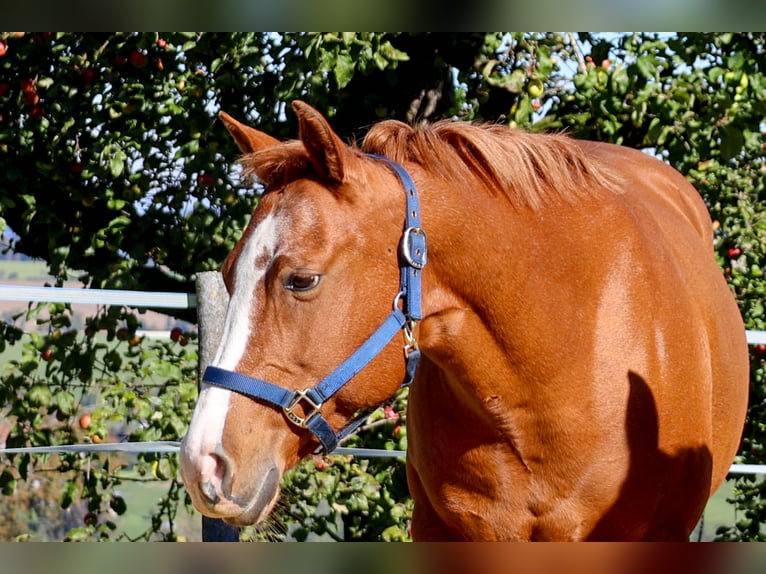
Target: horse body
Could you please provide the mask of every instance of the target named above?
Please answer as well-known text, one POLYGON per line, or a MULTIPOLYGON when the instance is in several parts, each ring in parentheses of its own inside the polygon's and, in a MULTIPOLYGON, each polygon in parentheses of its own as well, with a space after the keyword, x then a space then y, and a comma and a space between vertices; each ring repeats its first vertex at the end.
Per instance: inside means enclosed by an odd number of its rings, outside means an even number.
MULTIPOLYGON (((722 483, 737 449, 746 408, 748 359, 743 325, 735 303, 712 256, 711 223, 700 197, 679 173, 647 155, 615 146, 452 124, 418 132, 395 122, 383 122, 370 131, 361 149, 391 158, 406 167, 421 194, 423 227, 428 233, 429 263, 423 274, 423 319, 414 331, 423 354, 408 401, 408 479, 415 504, 411 533, 418 540, 687 540, 710 494, 722 483)), ((402 229, 402 186, 385 166, 342 144, 316 110, 298 102, 301 142, 282 144, 225 116, 224 120, 246 155, 243 164, 270 186, 244 236, 222 269, 233 298, 216 364, 299 389, 322 378, 358 346, 385 313, 396 290, 397 242, 402 229)), ((240 525, 263 518, 275 501, 280 473, 317 447, 309 433, 288 423, 280 410, 205 383, 181 453, 183 478, 198 509, 240 525)), ((377 404, 393 394, 402 378, 401 344, 392 343, 321 409, 330 425, 340 429, 358 409, 377 404)))
POLYGON ((747 368, 746 345, 738 312, 710 252, 710 221, 695 191, 668 167, 640 153, 615 147, 585 144, 590 152, 604 155, 613 169, 629 164, 636 172, 621 175, 633 184, 622 193, 602 192, 589 199, 589 210, 575 210, 563 200, 536 213, 499 209, 497 204, 465 206, 482 221, 446 244, 462 246, 440 255, 440 233, 449 225, 427 219, 439 209, 426 203, 423 216, 431 239, 430 277, 462 278, 452 295, 459 304, 451 309, 430 310, 421 325, 420 342, 426 358, 410 394, 408 465, 415 506, 413 534, 423 538, 465 539, 466 533, 485 539, 688 539, 710 493, 722 483, 737 446, 744 413, 747 368))

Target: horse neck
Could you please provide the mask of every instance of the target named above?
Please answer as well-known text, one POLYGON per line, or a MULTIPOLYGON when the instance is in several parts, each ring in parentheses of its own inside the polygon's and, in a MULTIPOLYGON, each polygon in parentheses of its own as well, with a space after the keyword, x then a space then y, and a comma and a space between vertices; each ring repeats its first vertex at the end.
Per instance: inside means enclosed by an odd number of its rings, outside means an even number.
POLYGON ((509 359, 513 354, 513 318, 521 316, 528 303, 522 289, 527 271, 522 268, 529 260, 524 253, 523 222, 530 215, 521 213, 503 198, 494 197, 482 191, 431 188, 427 186, 422 193, 422 215, 429 243, 429 261, 423 276, 423 291, 424 318, 420 326, 420 339, 425 356, 436 364, 450 367, 461 372, 462 385, 479 384, 484 378, 481 368, 495 370, 507 367, 509 359))

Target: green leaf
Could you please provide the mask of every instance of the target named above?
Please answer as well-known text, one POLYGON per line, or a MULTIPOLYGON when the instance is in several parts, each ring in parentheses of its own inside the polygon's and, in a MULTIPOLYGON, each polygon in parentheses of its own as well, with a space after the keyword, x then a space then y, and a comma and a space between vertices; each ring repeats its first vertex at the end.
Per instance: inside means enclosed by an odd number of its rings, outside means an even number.
POLYGON ((744 144, 744 137, 741 130, 727 124, 721 131, 721 144, 720 148, 722 159, 726 161, 730 160, 740 154, 744 144))
POLYGON ((61 391, 56 394, 55 398, 57 407, 59 411, 63 414, 68 416, 72 415, 75 411, 75 405, 76 403, 74 395, 68 391, 61 391))
POLYGON ((396 49, 389 40, 380 45, 379 52, 388 60, 394 62, 409 61, 409 56, 406 52, 396 49))
POLYGON ((342 89, 350 82, 354 74, 354 61, 350 54, 346 53, 339 53, 336 59, 333 71, 338 87, 342 89))
POLYGON ((0 491, 4 495, 8 496, 13 495, 16 489, 17 484, 17 480, 10 471, 6 469, 0 475, 0 491))
POLYGON ((110 508, 118 515, 123 515, 127 509, 127 505, 123 497, 117 495, 113 495, 110 501, 110 508))
POLYGON ((111 157, 109 164, 110 170, 112 177, 116 178, 120 176, 123 172, 124 168, 124 158, 121 154, 116 154, 111 157))
POLYGON ((657 68, 654 56, 641 56, 637 59, 636 64, 641 74, 646 78, 650 79, 654 79, 656 75, 657 68))

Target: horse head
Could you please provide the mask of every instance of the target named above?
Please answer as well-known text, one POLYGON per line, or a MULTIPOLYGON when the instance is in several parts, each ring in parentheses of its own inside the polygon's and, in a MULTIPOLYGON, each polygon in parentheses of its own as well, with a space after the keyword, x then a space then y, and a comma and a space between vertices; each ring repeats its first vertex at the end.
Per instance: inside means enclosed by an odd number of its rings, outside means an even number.
MULTIPOLYGON (((333 449, 342 430, 359 414, 380 404, 396 392, 407 374, 399 331, 412 336, 407 294, 402 292, 400 266, 405 200, 401 179, 385 162, 344 144, 320 113, 303 102, 292 104, 299 121, 299 140, 283 143, 222 113, 220 117, 242 151, 243 170, 265 183, 265 190, 243 235, 221 267, 230 298, 219 348, 201 383, 198 402, 181 448, 181 475, 197 510, 235 525, 253 524, 265 517, 277 500, 282 473, 318 448, 333 449), (375 347, 373 355, 359 357, 359 347, 375 347)), ((410 237, 405 247, 421 244, 410 237)))

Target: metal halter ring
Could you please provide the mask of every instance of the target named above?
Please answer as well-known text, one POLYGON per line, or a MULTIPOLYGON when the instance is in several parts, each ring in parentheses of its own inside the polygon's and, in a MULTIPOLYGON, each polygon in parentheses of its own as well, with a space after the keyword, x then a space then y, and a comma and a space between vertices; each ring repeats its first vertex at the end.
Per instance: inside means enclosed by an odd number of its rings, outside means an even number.
POLYGON ((309 420, 311 417, 320 412, 323 403, 316 403, 308 394, 311 389, 305 389, 303 390, 297 391, 295 396, 286 407, 283 407, 283 411, 289 420, 293 423, 302 428, 306 428, 309 420), (308 413, 304 417, 300 417, 292 411, 297 405, 304 401, 309 405, 308 413))

